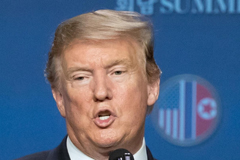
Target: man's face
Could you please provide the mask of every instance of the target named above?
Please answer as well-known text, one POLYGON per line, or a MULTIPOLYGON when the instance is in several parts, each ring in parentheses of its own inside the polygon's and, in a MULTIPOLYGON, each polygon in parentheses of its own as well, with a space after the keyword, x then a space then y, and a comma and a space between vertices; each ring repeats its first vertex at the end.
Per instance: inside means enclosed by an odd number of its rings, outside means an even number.
POLYGON ((67 130, 70 138, 76 146, 87 155, 90 149, 99 151, 116 149, 117 148, 126 148, 135 153, 140 148, 144 134, 144 128, 147 105, 153 105, 158 96, 159 82, 154 85, 148 83, 142 68, 144 67, 139 64, 139 56, 133 46, 137 46, 134 42, 119 40, 106 40, 102 42, 83 42, 79 41, 75 43, 65 51, 62 57, 63 71, 61 80, 62 84, 59 90, 53 90, 54 97, 57 103, 58 108, 62 116, 66 118, 67 130))

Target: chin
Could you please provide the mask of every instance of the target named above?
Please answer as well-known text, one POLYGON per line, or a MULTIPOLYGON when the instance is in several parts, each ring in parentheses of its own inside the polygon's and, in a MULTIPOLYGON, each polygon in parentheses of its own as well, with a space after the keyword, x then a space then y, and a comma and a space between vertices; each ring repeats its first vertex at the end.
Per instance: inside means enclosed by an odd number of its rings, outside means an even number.
POLYGON ((99 147, 106 148, 114 148, 119 145, 121 141, 123 136, 119 136, 122 134, 116 134, 116 132, 111 132, 105 133, 107 132, 104 132, 100 133, 100 134, 96 136, 96 140, 95 142, 99 147))
POLYGON ((110 140, 106 141, 96 142, 98 146, 98 147, 103 148, 115 148, 117 146, 117 142, 115 141, 108 141, 110 140))

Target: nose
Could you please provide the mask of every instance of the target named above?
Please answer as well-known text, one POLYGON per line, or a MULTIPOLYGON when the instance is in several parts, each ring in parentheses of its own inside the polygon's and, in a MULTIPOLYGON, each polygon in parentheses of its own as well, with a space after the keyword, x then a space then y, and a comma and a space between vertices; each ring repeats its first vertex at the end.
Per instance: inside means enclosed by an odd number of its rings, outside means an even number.
POLYGON ((101 102, 103 101, 112 99, 112 93, 109 80, 108 79, 107 75, 101 74, 99 74, 95 76, 94 79, 93 93, 93 97, 94 101, 96 101, 97 103, 97 101, 101 102))

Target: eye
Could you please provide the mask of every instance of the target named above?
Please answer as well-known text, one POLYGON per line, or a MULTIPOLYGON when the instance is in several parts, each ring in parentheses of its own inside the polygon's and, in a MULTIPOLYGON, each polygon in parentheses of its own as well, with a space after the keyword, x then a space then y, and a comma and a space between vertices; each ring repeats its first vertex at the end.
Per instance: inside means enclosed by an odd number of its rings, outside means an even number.
POLYGON ((83 78, 85 77, 77 77, 73 79, 76 80, 80 80, 80 81, 85 79, 83 78))
POLYGON ((116 75, 120 75, 124 72, 122 71, 115 71, 114 74, 116 75))

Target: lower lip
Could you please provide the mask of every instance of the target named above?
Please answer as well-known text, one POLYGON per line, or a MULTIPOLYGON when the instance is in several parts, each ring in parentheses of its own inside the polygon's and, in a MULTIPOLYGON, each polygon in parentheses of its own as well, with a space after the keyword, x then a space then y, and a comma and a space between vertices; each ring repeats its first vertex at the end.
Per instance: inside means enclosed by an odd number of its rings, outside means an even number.
POLYGON ((94 122, 98 127, 103 128, 107 128, 108 127, 115 121, 115 117, 111 115, 110 115, 108 119, 102 120, 98 117, 94 119, 94 122))

